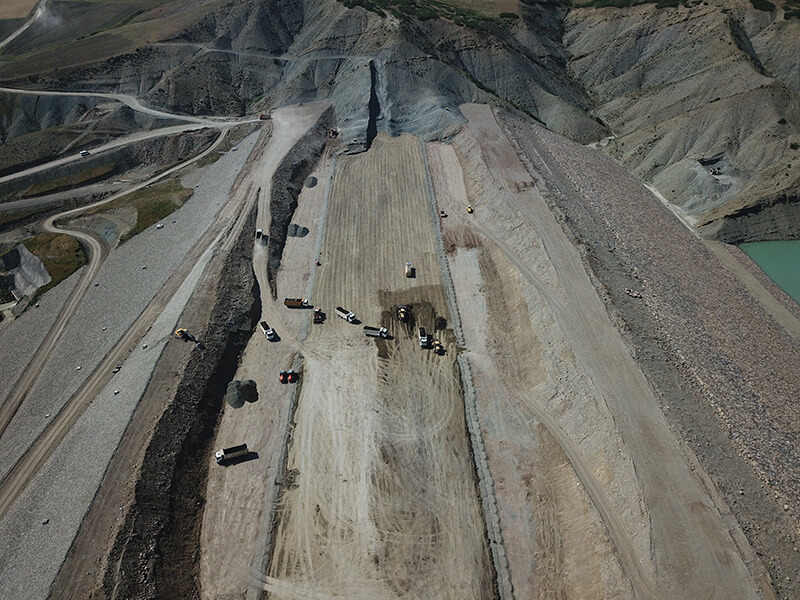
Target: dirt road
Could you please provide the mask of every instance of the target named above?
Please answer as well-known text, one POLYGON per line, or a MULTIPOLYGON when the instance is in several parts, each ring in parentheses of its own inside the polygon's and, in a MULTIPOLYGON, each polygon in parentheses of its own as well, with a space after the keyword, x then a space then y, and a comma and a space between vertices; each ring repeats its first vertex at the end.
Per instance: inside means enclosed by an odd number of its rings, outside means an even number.
POLYGON ((273 559, 265 587, 273 598, 349 597, 354 598, 493 598, 495 587, 474 478, 454 360, 455 348, 451 332, 437 331, 448 351, 443 357, 419 348, 415 325, 434 331, 437 316, 448 319, 433 235, 434 218, 428 201, 419 141, 406 135, 392 140, 379 136, 367 154, 337 160, 314 299, 332 317, 329 323, 313 329, 303 346, 304 376, 283 483, 273 559), (350 308, 364 324, 389 326, 393 339, 375 342, 365 337, 360 327, 332 316, 336 304, 350 308), (395 304, 411 305, 416 323, 400 324, 390 311, 395 304), (417 278, 405 278, 402 267, 407 260, 416 265, 417 278))
MULTIPOLYGON (((34 383, 57 343, 67 324, 74 314, 102 264, 105 247, 96 235, 82 230, 62 229, 54 225, 56 220, 72 217, 98 206, 106 204, 150 185, 182 169, 215 151, 225 138, 226 132, 222 131, 216 141, 203 152, 163 172, 156 176, 94 204, 63 212, 52 216, 45 220, 42 226, 45 231, 53 233, 66 233, 77 238, 88 252, 89 262, 86 267, 80 281, 62 309, 60 315, 37 351, 30 364, 0 408, 0 436, 3 433, 34 383)), ((4 514, 3 506, 0 502, 0 515, 4 514)))
MULTIPOLYGON (((200 583, 203 597, 215 600, 241 598, 243 593, 260 589, 259 567, 263 564, 267 539, 271 526, 272 497, 277 493, 274 482, 280 476, 279 457, 284 437, 293 386, 281 386, 277 379, 279 369, 288 369, 298 348, 296 340, 302 321, 307 315, 306 311, 291 312, 283 306, 282 297, 273 301, 266 277, 267 246, 262 238, 254 241, 254 268, 260 289, 262 308, 261 320, 266 320, 278 333, 281 341, 270 344, 257 329, 246 349, 236 378, 256 380, 260 400, 237 410, 227 405, 217 433, 217 445, 221 447, 244 443, 254 452, 253 459, 229 468, 217 467, 209 471, 207 494, 210 500, 204 512, 201 540, 200 583)), ((322 102, 284 108, 274 111, 272 136, 251 169, 247 182, 258 198, 257 226, 268 232, 271 217, 269 207, 274 173, 286 155, 317 120, 328 105, 322 102)), ((310 229, 308 237, 288 240, 278 282, 278 290, 292 296, 308 278, 312 262, 312 247, 326 185, 306 189, 300 197, 294 219, 310 229)), ((328 162, 323 159, 320 169, 328 169, 328 162)), ((324 177, 319 170, 314 175, 322 181, 324 177)))

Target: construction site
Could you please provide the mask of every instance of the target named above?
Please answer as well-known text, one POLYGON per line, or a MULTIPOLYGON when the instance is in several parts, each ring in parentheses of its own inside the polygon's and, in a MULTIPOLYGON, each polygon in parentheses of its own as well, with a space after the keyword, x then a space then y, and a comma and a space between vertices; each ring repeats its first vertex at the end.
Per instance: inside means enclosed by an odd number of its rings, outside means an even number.
MULTIPOLYGON (((397 22, 433 37, 434 22, 320 0, 304 0, 302 9, 270 6, 298 51, 267 46, 288 37, 278 25, 259 51, 257 27, 242 39, 217 30, 217 46, 204 42, 206 9, 226 27, 248 29, 218 8, 160 6, 129 16, 119 6, 101 16, 127 36, 148 19, 158 25, 159 42, 113 59, 136 71, 159 52, 171 57, 147 98, 124 85, 83 92, 61 82, 62 70, 24 84, 7 73, 39 73, 24 50, 41 34, 46 16, 61 15, 80 44, 97 44, 72 8, 18 0, 0 12, 0 89, 9 117, 0 151, 0 265, 9 288, 0 331, 0 599, 363 600, 681 599, 784 600, 800 595, 796 392, 800 383, 800 309, 734 245, 702 235, 710 227, 740 233, 753 218, 753 204, 714 220, 719 198, 744 188, 745 175, 721 158, 702 164, 716 183, 686 183, 714 196, 704 214, 678 190, 680 159, 647 179, 623 146, 636 133, 612 132, 583 105, 580 87, 565 76, 533 90, 537 102, 525 106, 508 80, 478 86, 463 69, 481 72, 483 59, 454 66, 409 46, 343 50, 331 42, 358 15, 359 45, 408 34, 397 22), (240 106, 232 94, 210 86, 207 97, 160 87, 188 63, 219 64, 248 64, 281 91, 240 106), (327 20, 337 25, 335 37, 317 27, 327 20), (68 142, 56 153, 47 135, 68 142), (37 151, 14 157, 25 142, 37 151), (436 93, 418 82, 441 81, 436 93)), ((598 13, 509 3, 481 29, 453 8, 441 25, 465 57, 479 36, 519 35, 491 50, 497 56, 535 32, 549 49, 556 26, 532 29, 539 18, 566 25, 559 41, 570 45, 570 68, 585 69, 582 30, 598 13)), ((690 19, 689 7, 661 9, 633 7, 641 19, 690 19)), ((690 17, 711 28, 718 14, 714 5, 690 17)), ((748 32, 768 18, 740 7, 748 32)), ((757 219, 780 211, 772 197, 757 219)), ((79 77, 104 79, 71 63, 79 77)))

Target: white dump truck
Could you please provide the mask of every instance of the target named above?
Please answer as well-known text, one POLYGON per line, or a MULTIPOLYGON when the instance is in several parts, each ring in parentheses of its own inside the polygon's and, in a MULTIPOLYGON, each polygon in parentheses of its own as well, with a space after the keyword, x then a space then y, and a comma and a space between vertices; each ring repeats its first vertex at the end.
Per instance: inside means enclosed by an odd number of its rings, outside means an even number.
POLYGON ((431 344, 431 338, 423 327, 419 327, 419 342, 421 348, 430 348, 431 344))
POLYGON ((260 321, 260 328, 261 332, 265 335, 266 339, 270 341, 275 341, 277 337, 276 332, 268 325, 266 321, 260 321))
POLYGON ((380 327, 364 326, 363 328, 365 335, 370 337, 387 338, 388 336, 388 330, 384 327, 380 327))
POLYGON ((345 320, 349 323, 353 323, 356 319, 356 315, 343 307, 337 306, 335 309, 336 315, 345 320))
POLYGON ((250 454, 246 443, 235 446, 221 449, 215 452, 215 459, 218 464, 224 464, 225 462, 250 454))

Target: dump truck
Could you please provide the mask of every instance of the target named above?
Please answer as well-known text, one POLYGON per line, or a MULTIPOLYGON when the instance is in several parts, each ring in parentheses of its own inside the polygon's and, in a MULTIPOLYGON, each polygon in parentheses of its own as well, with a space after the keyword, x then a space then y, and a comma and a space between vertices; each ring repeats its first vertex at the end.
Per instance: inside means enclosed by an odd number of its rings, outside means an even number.
POLYGON ((255 236, 257 240, 258 239, 262 238, 263 234, 263 229, 259 228, 256 230, 255 236))
POLYGON ((384 327, 380 327, 364 326, 363 328, 366 336, 384 338, 388 337, 388 330, 384 327))
POLYGON ((431 344, 431 338, 427 333, 424 327, 419 327, 419 342, 421 348, 429 348, 431 344))
POLYGON ((345 320, 349 323, 353 323, 356 319, 356 315, 343 307, 337 306, 335 309, 336 315, 345 320))
POLYGON ((289 308, 310 308, 313 306, 304 298, 284 298, 284 305, 289 308))
POLYGON ((224 464, 225 462, 250 454, 246 443, 228 448, 223 448, 215 452, 215 459, 218 464, 224 464))
POLYGON ((405 277, 410 278, 414 277, 415 270, 411 263, 406 261, 405 266, 405 277))
POLYGON ((270 341, 274 341, 277 339, 277 335, 275 331, 268 325, 266 321, 260 321, 260 328, 261 332, 265 335, 266 339, 270 341))

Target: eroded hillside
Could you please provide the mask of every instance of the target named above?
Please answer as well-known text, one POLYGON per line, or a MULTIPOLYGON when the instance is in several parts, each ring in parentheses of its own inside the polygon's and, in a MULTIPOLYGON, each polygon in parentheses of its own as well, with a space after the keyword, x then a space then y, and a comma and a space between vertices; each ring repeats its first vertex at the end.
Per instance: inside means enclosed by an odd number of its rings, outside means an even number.
POLYGON ((516 108, 571 139, 587 144, 611 136, 605 150, 627 169, 655 187, 708 235, 731 241, 797 236, 798 162, 800 158, 800 75, 794 50, 800 31, 800 19, 785 19, 783 9, 758 10, 745 0, 663 8, 648 4, 624 8, 565 8, 559 4, 505 2, 501 14, 475 12, 474 3, 434 4, 422 11, 415 3, 382 14, 381 3, 342 3, 331 0, 225 2, 220 0, 186 3, 151 1, 132 14, 123 13, 115 3, 99 3, 95 30, 87 32, 82 3, 58 3, 47 9, 53 18, 37 23, 3 50, 9 61, 0 66, 0 78, 11 86, 130 93, 168 111, 207 115, 241 115, 296 101, 329 100, 336 106, 342 137, 349 152, 366 148, 368 127, 395 135, 405 131, 429 139, 448 138, 465 122, 456 107, 467 101, 497 101, 516 108))

